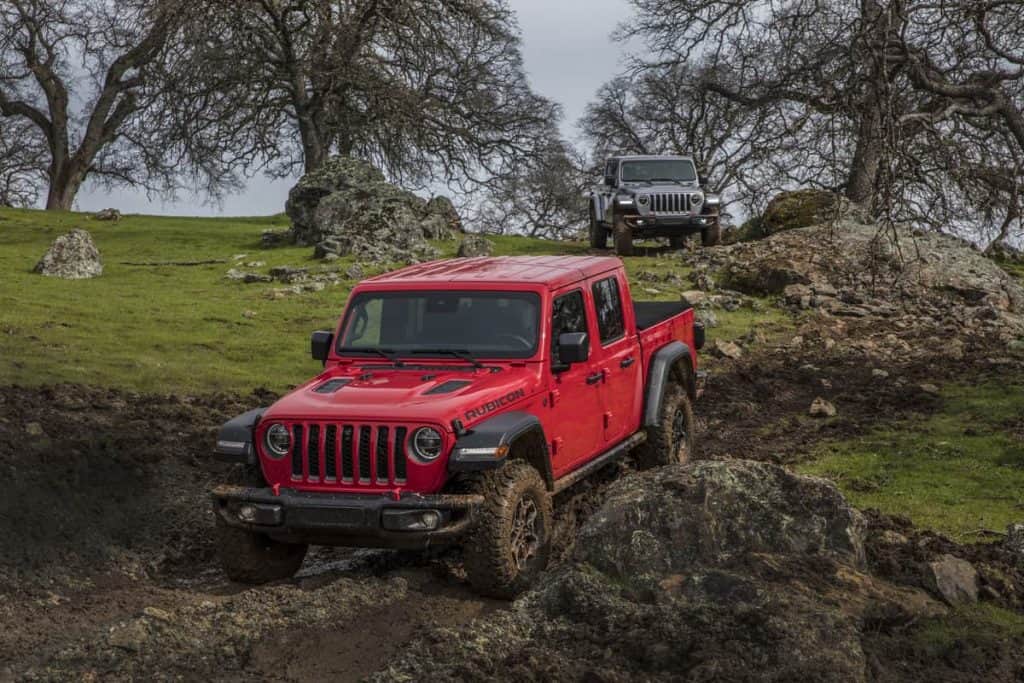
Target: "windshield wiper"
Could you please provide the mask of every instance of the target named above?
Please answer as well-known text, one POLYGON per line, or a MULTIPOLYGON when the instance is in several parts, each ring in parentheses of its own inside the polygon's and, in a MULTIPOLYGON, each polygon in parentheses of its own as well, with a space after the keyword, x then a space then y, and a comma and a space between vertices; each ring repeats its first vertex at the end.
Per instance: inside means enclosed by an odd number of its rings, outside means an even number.
POLYGON ((386 348, 372 347, 340 347, 336 349, 338 353, 374 353, 384 358, 390 362, 396 367, 404 367, 404 362, 399 359, 395 350, 386 348))
POLYGON ((681 179, 671 178, 662 178, 654 178, 648 179, 652 182, 678 182, 676 183, 690 182, 681 179))
POLYGON ((427 355, 438 354, 446 354, 454 356, 471 364, 475 368, 480 369, 485 367, 481 362, 474 358, 472 354, 468 351, 464 350, 441 348, 435 349, 415 349, 409 353, 427 355))

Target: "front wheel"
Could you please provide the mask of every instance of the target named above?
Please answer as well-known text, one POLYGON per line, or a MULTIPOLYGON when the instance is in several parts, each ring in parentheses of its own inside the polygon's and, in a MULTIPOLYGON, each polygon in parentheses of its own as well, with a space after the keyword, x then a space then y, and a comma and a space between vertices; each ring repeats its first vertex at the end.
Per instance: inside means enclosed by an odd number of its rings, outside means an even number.
POLYGON ((547 566, 550 554, 552 519, 552 503, 544 482, 535 468, 523 460, 512 460, 500 469, 482 474, 474 488, 484 496, 484 503, 477 512, 472 531, 464 544, 465 568, 471 585, 479 594, 509 600, 532 586, 547 566))
POLYGON ((218 515, 216 522, 215 537, 218 554, 222 568, 229 579, 236 582, 248 584, 261 584, 293 577, 300 569, 308 548, 306 544, 291 544, 275 541, 264 535, 231 526, 222 520, 218 515))
POLYGON ((669 238, 671 250, 680 250, 685 248, 687 237, 686 235, 680 235, 678 236, 672 236, 669 238))
POLYGON ((590 213, 589 232, 590 247, 594 249, 607 249, 607 232, 604 226, 600 224, 592 209, 590 213))
POLYGON ((692 404, 686 391, 680 384, 673 382, 666 387, 659 417, 658 425, 647 429, 647 441, 636 450, 635 459, 638 466, 644 469, 687 462, 692 456, 694 450, 696 422, 692 404))
POLYGON ((615 249, 615 253, 620 256, 632 256, 634 252, 632 229, 626 223, 622 217, 616 217, 613 233, 615 249))
POLYGON ((721 240, 721 227, 717 217, 712 224, 702 230, 701 234, 702 238, 702 245, 706 247, 715 246, 719 244, 721 240))

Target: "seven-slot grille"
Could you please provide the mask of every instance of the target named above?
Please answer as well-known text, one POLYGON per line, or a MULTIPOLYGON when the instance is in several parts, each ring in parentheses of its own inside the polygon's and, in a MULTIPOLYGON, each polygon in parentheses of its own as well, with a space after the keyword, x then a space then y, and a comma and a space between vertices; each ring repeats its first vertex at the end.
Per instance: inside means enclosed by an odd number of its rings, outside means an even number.
POLYGON ((685 213, 691 211, 690 193, 654 193, 650 195, 651 200, 650 202, 651 210, 656 213, 685 213))
POLYGON ((409 431, 403 426, 321 423, 305 423, 291 424, 293 440, 290 456, 292 480, 314 482, 336 482, 359 485, 384 485, 405 483, 407 474, 407 457, 405 444, 409 431))

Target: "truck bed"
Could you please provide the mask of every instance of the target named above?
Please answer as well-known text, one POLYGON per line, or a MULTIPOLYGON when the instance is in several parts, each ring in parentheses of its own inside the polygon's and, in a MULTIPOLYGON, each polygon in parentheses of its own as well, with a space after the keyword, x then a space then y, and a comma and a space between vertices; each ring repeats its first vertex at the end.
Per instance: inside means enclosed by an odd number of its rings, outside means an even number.
POLYGON ((673 302, 633 301, 637 330, 642 331, 663 322, 692 308, 691 304, 681 301, 673 302))

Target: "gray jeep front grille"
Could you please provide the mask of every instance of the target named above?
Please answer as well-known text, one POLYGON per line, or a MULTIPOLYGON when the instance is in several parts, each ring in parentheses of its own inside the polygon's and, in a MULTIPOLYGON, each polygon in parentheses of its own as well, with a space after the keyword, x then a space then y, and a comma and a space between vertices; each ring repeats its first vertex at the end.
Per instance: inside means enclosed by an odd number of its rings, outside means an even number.
POLYGON ((661 214, 686 213, 691 211, 690 198, 690 193, 658 193, 650 195, 650 205, 653 212, 661 214))

